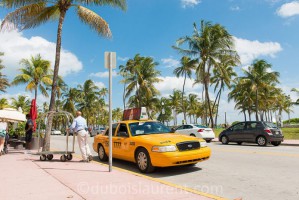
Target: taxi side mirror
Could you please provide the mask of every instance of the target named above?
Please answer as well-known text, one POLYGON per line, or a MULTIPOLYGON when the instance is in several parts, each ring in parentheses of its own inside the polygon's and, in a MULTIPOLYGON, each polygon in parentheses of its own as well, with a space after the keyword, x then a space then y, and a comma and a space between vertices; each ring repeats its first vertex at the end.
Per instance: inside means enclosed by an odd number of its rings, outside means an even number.
POLYGON ((176 129, 175 128, 171 128, 171 133, 174 133, 176 129))

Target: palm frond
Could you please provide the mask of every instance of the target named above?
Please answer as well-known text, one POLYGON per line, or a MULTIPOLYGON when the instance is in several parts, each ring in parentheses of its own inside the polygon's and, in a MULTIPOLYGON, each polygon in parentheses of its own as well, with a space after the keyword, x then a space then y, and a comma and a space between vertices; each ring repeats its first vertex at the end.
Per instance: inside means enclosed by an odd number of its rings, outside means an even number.
POLYGON ((7 8, 13 8, 23 6, 30 4, 34 4, 42 2, 46 2, 46 0, 16 0, 18 1, 14 0, 2 0, 0 4, 0 6, 7 8))
POLYGON ((42 95, 46 96, 44 97, 49 97, 48 93, 45 87, 42 86, 44 85, 39 85, 39 90, 41 91, 42 95))
POLYGON ((27 22, 29 24, 33 24, 29 22, 41 13, 45 8, 46 4, 46 2, 40 1, 38 3, 32 4, 27 5, 17 9, 14 11, 8 14, 4 19, 1 24, 1 29, 5 29, 9 30, 14 28, 21 29, 25 29, 23 28, 27 26, 27 22))
POLYGON ((112 34, 111 33, 108 23, 102 18, 99 15, 92 11, 87 8, 81 6, 77 6, 77 13, 82 22, 83 22, 88 25, 100 35, 106 37, 110 38, 112 34))
POLYGON ((59 17, 60 12, 59 10, 59 6, 57 5, 53 5, 55 6, 47 7, 45 8, 40 11, 35 17, 31 17, 30 20, 27 21, 24 26, 23 29, 27 29, 32 28, 39 26, 39 25, 52 20, 57 20, 59 17))
POLYGON ((126 4, 126 0, 74 0, 74 3, 80 3, 84 5, 88 5, 90 6, 95 5, 104 6, 109 5, 107 6, 118 7, 122 9, 122 10, 126 10, 127 6, 126 4))

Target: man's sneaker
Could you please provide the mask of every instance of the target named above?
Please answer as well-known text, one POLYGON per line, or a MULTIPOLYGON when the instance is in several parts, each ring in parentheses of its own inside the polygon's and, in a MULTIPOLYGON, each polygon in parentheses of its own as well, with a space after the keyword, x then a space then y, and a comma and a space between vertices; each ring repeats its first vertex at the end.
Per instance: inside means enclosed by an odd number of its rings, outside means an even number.
POLYGON ((89 155, 88 158, 89 161, 92 161, 93 159, 92 155, 89 155))
POLYGON ((78 162, 82 162, 89 163, 89 162, 88 158, 87 160, 81 160, 78 162))

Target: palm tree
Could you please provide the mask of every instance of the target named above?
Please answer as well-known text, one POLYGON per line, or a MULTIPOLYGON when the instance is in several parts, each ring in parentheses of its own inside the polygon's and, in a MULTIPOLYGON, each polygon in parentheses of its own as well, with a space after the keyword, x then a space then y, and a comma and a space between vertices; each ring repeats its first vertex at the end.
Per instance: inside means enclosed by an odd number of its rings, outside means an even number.
POLYGON ((28 113, 30 111, 31 103, 27 96, 19 95, 17 99, 13 98, 11 98, 12 102, 11 101, 11 106, 16 109, 21 108, 24 113, 28 113))
POLYGON ((58 76, 57 83, 57 90, 56 95, 57 99, 60 99, 62 95, 63 92, 67 90, 67 85, 63 80, 61 76, 58 76))
POLYGON ((112 118, 114 122, 117 122, 121 120, 123 116, 123 111, 119 108, 115 108, 117 109, 113 109, 112 112, 112 118))
MULTIPOLYGON (((2 92, 6 92, 6 88, 10 86, 9 82, 5 75, 3 75, 1 71, 4 67, 2 64, 2 60, 0 58, 0 91, 2 92)), ((1 52, 0 51, 0 56, 2 56, 5 54, 1 52)))
POLYGON ((125 111, 126 105, 126 98, 125 94, 126 90, 126 81, 128 74, 128 70, 126 66, 122 65, 120 65, 119 68, 120 72, 118 73, 123 77, 125 78, 119 82, 124 84, 123 91, 123 108, 125 111))
POLYGON ((9 106, 8 102, 6 98, 1 98, 0 101, 0 110, 5 108, 9 107, 9 106))
POLYGON ((42 110, 43 114, 44 113, 49 111, 49 106, 47 102, 44 102, 42 106, 43 109, 42 110))
POLYGON ((217 125, 218 112, 222 91, 224 91, 225 87, 231 88, 231 83, 234 77, 238 76, 237 75, 234 71, 233 66, 236 66, 235 60, 233 58, 232 60, 230 56, 223 55, 225 56, 220 56, 221 60, 218 64, 218 67, 213 69, 213 76, 211 79, 211 84, 215 84, 214 91, 215 93, 218 88, 218 90, 215 101, 212 108, 214 110, 216 105, 217 105, 216 110, 215 124, 217 125))
MULTIPOLYGON (((291 91, 294 92, 296 92, 299 96, 299 89, 295 88, 292 88, 291 91)), ((295 103, 295 104, 299 104, 299 99, 297 99, 295 103)))
POLYGON ((272 71, 268 71, 271 69, 271 64, 268 63, 264 60, 256 60, 251 64, 253 65, 248 68, 248 70, 243 70, 245 74, 245 76, 240 78, 246 83, 249 84, 251 89, 255 92, 255 102, 256 120, 260 119, 259 118, 258 116, 259 108, 259 98, 260 100, 259 92, 260 90, 265 89, 270 85, 274 85, 275 83, 279 83, 278 78, 280 73, 272 71))
POLYGON ((37 98, 37 94, 38 88, 44 96, 48 97, 48 94, 46 90, 46 87, 51 85, 52 83, 51 74, 49 74, 53 71, 50 69, 50 62, 46 60, 43 60, 39 54, 35 57, 32 56, 30 60, 28 59, 22 59, 20 63, 23 67, 24 68, 19 69, 21 72, 21 74, 17 75, 12 82, 11 85, 15 85, 26 84, 26 92, 27 90, 31 91, 34 90, 35 95, 35 99, 37 98))
POLYGON ((170 105, 173 111, 174 126, 178 125, 177 124, 177 116, 179 113, 179 108, 181 104, 180 100, 181 92, 182 91, 177 90, 173 90, 172 96, 171 94, 169 97, 170 101, 170 105))
POLYGON ((212 127, 214 126, 213 115, 213 110, 211 105, 211 101, 209 96, 210 76, 212 68, 218 68, 217 64, 220 60, 219 57, 224 55, 229 56, 233 59, 238 63, 239 61, 239 57, 237 53, 234 49, 233 37, 229 34, 225 28, 219 24, 212 25, 210 22, 206 22, 202 20, 201 23, 201 30, 199 31, 196 24, 193 25, 194 29, 192 37, 186 36, 181 38, 177 40, 177 45, 172 47, 181 53, 186 55, 193 56, 197 57, 200 62, 196 70, 197 75, 200 79, 204 86, 205 96, 201 101, 207 101, 207 106, 208 106, 210 122, 212 127), (187 49, 183 49, 179 47, 186 42, 190 48, 187 49))
POLYGON ((84 116, 85 116, 87 121, 87 125, 89 125, 89 120, 95 113, 96 115, 96 109, 95 102, 96 104, 97 95, 99 88, 95 85, 93 81, 89 79, 90 80, 86 80, 83 85, 79 85, 78 88, 79 96, 79 100, 77 105, 80 111, 81 110, 82 111, 84 116))
POLYGON ((172 119, 171 104, 170 99, 164 98, 166 97, 161 97, 157 105, 156 106, 158 110, 159 116, 158 114, 157 120, 162 122, 164 124, 166 121, 168 126, 168 122, 172 119))
MULTIPOLYGON (((191 58, 184 56, 181 59, 181 66, 175 69, 174 68, 174 73, 176 76, 177 77, 183 76, 184 78, 183 88, 182 93, 182 100, 181 98, 182 106, 183 104, 184 98, 183 98, 185 94, 184 92, 186 80, 188 76, 189 80, 190 79, 192 74, 192 70, 195 69, 195 65, 197 62, 197 60, 191 60, 191 58)), ((183 108, 184 119, 186 122, 186 107, 183 106, 183 108)))
POLYGON ((250 88, 249 84, 244 82, 240 78, 236 78, 235 80, 235 84, 233 86, 232 84, 232 89, 230 93, 228 95, 228 101, 232 100, 232 98, 235 102, 237 104, 235 105, 235 109, 240 110, 244 114, 244 118, 246 122, 247 120, 246 115, 246 111, 248 112, 249 120, 251 120, 251 113, 253 109, 253 106, 255 101, 255 97, 254 93, 250 88))
MULTIPOLYGON (((101 17, 89 9, 80 5, 93 6, 106 6, 104 5, 118 7, 124 10, 126 9, 126 0, 79 0, 81 1, 73 0, 34 0, 36 1, 28 0, 17 1, 7 0, 1 0, 1 6, 8 8, 15 8, 17 9, 7 15, 2 22, 1 29, 8 28, 13 24, 21 29, 27 29, 36 27, 48 21, 58 20, 57 36, 55 60, 54 68, 54 72, 49 110, 52 111, 54 110, 58 74, 59 70, 61 46, 62 29, 66 14, 70 8, 75 8, 78 16, 82 22, 87 24, 101 36, 107 37, 111 37, 111 32, 108 23, 101 17)), ((52 124, 52 118, 49 118, 45 139, 45 144, 43 150, 49 151, 50 147, 50 137, 49 137, 52 124)))
POLYGON ((79 91, 75 88, 68 88, 67 90, 62 93, 63 99, 64 97, 63 104, 63 110, 67 111, 68 112, 73 114, 74 115, 76 111, 75 105, 78 100, 79 91))
POLYGON ((105 110, 109 107, 108 106, 105 102, 104 98, 97 98, 95 104, 95 110, 94 115, 95 123, 93 124, 100 125, 106 126, 104 125, 108 124, 103 122, 105 122, 105 116, 107 113, 106 119, 107 117, 107 122, 108 122, 108 116, 107 112, 109 111, 105 110))
POLYGON ((190 118, 190 123, 197 123, 196 122, 196 114, 197 108, 199 104, 199 99, 197 95, 195 94, 190 93, 188 96, 188 102, 187 100, 188 104, 187 111, 190 118), (193 117, 193 122, 192 122, 191 117, 193 117))
POLYGON ((141 57, 137 54, 134 58, 129 60, 126 66, 130 74, 125 81, 128 83, 126 89, 126 93, 125 98, 131 96, 129 100, 131 106, 138 107, 145 106, 146 102, 158 95, 159 95, 159 91, 155 88, 154 84, 162 81, 157 77, 160 75, 160 71, 158 71, 154 68, 159 64, 153 61, 153 58, 149 57, 141 57), (132 93, 135 92, 135 94, 132 93))

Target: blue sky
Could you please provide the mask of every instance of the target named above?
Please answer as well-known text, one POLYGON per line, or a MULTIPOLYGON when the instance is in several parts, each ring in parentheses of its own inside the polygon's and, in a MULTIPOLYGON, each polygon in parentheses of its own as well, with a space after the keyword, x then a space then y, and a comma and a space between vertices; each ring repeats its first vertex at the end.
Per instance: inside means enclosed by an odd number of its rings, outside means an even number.
MULTIPOLYGON (((299 88, 298 74, 299 60, 299 1, 285 0, 127 0, 128 8, 125 12, 115 8, 107 7, 92 7, 90 8, 103 17, 109 24, 113 37, 108 40, 100 37, 79 20, 73 9, 67 14, 63 29, 62 48, 62 58, 60 73, 69 86, 74 87, 88 79, 94 80, 99 87, 108 87, 108 73, 104 66, 104 51, 113 51, 117 53, 117 66, 126 63, 127 59, 132 58, 138 53, 144 56, 152 56, 160 65, 156 68, 161 71, 161 78, 165 81, 157 85, 164 97, 170 95, 173 89, 182 89, 182 79, 174 78, 173 69, 178 66, 181 55, 171 48, 180 37, 192 34, 194 22, 198 24, 203 20, 221 24, 235 37, 236 49, 241 57, 242 65, 237 67, 236 71, 240 72, 242 67, 246 67, 255 59, 265 59, 272 64, 274 71, 280 72, 280 87, 294 99, 298 96, 290 92, 291 88, 299 88)), ((42 57, 54 63, 57 22, 51 22, 37 28, 20 32, 14 31, 0 33, 0 52, 4 52, 3 63, 6 67, 5 72, 10 80, 16 75, 20 60, 40 53, 42 57)), ((227 112, 229 122, 243 120, 243 116, 233 109, 234 102, 227 103, 226 92, 220 106, 220 121, 224 120, 223 112, 227 112)), ((113 107, 122 107, 122 87, 119 82, 122 78, 118 76, 115 70, 113 78, 113 107)), ((30 97, 34 96, 29 92, 25 92, 23 86, 9 88, 7 93, 0 95, 7 98, 14 97, 20 94, 25 94, 30 97)), ((187 93, 201 94, 201 85, 192 86, 192 80, 188 80, 186 88, 187 93)), ((8 10, 0 9, 0 21, 7 14, 8 10)), ((298 117, 298 108, 294 107, 291 117, 298 117)), ((49 100, 39 95, 38 99, 39 103, 49 100)))

